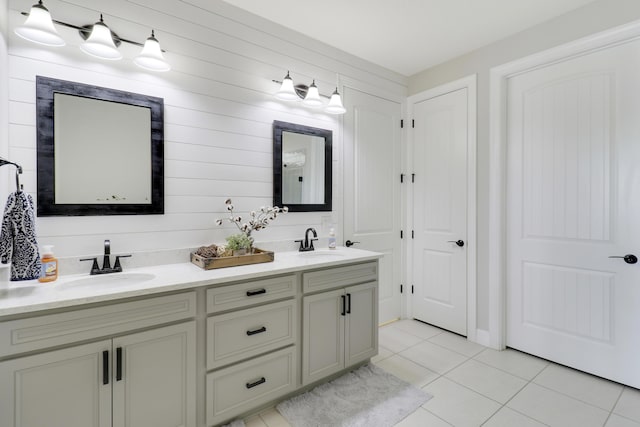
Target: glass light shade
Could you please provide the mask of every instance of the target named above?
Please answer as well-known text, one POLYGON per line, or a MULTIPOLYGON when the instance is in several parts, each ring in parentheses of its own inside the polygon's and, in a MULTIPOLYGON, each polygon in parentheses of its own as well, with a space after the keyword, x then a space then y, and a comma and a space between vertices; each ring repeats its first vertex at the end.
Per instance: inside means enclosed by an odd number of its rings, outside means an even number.
POLYGON ((289 75, 289 71, 284 79, 280 88, 275 94, 274 96, 279 99, 289 101, 299 100, 300 99, 294 88, 293 81, 289 75))
POLYGON ((306 95, 303 102, 306 106, 313 107, 320 107, 323 103, 320 97, 319 92, 314 80, 309 87, 306 95))
POLYGON ((155 37, 153 30, 151 36, 147 39, 141 52, 138 56, 134 58, 134 63, 140 67, 148 70, 161 72, 168 71, 171 69, 170 65, 165 61, 159 42, 155 37))
POLYGON ((346 111, 342 103, 340 94, 338 92, 337 87, 331 96, 328 104, 325 109, 325 112, 332 114, 344 114, 346 111))
POLYGON ((115 44, 109 28, 103 23, 102 16, 100 21, 95 23, 89 37, 80 47, 81 50, 89 55, 102 59, 111 60, 118 60, 122 58, 122 54, 118 50, 115 44))
POLYGON ((24 24, 16 28, 14 31, 17 35, 27 40, 37 43, 49 46, 64 46, 65 42, 58 34, 54 27, 51 16, 47 8, 42 5, 42 0, 37 4, 33 5, 24 24))

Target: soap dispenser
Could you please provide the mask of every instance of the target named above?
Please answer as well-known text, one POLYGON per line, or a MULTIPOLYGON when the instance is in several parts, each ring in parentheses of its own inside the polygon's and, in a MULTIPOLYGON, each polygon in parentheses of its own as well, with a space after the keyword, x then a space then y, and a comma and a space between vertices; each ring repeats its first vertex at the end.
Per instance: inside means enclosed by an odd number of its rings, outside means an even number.
POLYGON ((328 248, 334 250, 336 249, 336 241, 335 232, 334 228, 330 228, 328 236, 328 248))
POLYGON ((48 282, 56 280, 58 276, 58 260, 54 257, 53 252, 53 245, 43 245, 42 247, 41 274, 38 280, 41 282, 48 282))

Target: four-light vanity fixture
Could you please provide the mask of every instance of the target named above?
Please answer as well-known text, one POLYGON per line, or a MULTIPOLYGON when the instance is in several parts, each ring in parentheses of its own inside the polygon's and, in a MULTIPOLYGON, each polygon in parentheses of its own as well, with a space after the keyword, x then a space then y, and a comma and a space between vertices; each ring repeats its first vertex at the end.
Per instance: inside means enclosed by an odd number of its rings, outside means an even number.
POLYGON ((107 27, 101 13, 99 21, 92 25, 78 26, 52 19, 48 10, 43 4, 42 0, 39 0, 38 4, 33 5, 29 13, 22 13, 28 16, 24 24, 14 29, 17 35, 29 41, 49 46, 64 46, 65 42, 58 34, 53 23, 78 30, 85 42, 79 46, 81 50, 91 56, 108 60, 118 60, 122 58, 122 54, 116 48, 123 42, 143 47, 141 53, 133 59, 134 63, 142 68, 153 71, 170 71, 170 66, 164 59, 162 49, 152 30, 151 35, 144 44, 121 38, 107 27))
POLYGON ((287 101, 297 101, 302 100, 303 104, 309 107, 316 108, 322 107, 325 103, 320 97, 329 98, 329 102, 324 109, 325 112, 331 114, 344 114, 346 110, 343 105, 340 95, 338 92, 337 87, 330 97, 320 94, 314 80, 310 86, 299 84, 294 86, 293 81, 288 71, 282 82, 276 80, 272 80, 276 83, 281 83, 281 87, 274 95, 276 98, 287 101))

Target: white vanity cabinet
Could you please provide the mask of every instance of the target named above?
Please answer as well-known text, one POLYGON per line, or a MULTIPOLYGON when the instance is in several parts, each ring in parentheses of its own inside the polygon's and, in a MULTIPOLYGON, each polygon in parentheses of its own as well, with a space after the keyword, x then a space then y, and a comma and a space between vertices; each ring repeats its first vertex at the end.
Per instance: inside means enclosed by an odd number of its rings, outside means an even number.
POLYGON ((178 426, 195 427, 196 332, 195 321, 191 320, 167 326, 149 327, 195 317, 195 292, 185 293, 99 307, 14 320, 0 323, 0 425, 15 427, 173 427, 178 426), (78 345, 68 345, 97 337, 105 337, 97 341, 78 345), (141 332, 129 332, 141 328, 147 328, 141 332), (21 355, 25 350, 31 352, 25 356, 21 355))
POLYGON ((206 324, 206 360, 208 373, 206 379, 206 418, 208 426, 218 424, 291 392, 298 387, 297 369, 298 305, 296 299, 298 284, 297 274, 290 274, 212 288, 207 290, 207 302, 208 316, 206 324))
POLYGON ((377 355, 378 350, 377 311, 377 262, 364 263, 303 273, 302 324, 302 385, 309 384, 377 355))

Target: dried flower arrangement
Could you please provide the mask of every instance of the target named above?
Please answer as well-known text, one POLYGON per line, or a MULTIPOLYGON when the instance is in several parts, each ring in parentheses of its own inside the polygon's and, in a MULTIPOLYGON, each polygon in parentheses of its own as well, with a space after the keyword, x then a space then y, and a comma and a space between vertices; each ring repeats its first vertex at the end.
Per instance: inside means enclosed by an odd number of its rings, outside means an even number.
POLYGON ((229 217, 215 220, 217 225, 221 225, 226 221, 233 223, 237 227, 240 232, 227 237, 227 243, 226 247, 216 245, 204 246, 198 249, 197 254, 206 257, 216 257, 229 256, 241 250, 245 250, 250 253, 252 252, 254 239, 251 235, 253 231, 258 231, 266 228, 269 223, 277 218, 278 214, 288 212, 288 207, 260 207, 258 211, 251 211, 249 220, 244 223, 241 216, 234 215, 234 207, 230 198, 225 201, 226 208, 229 213, 229 217))

